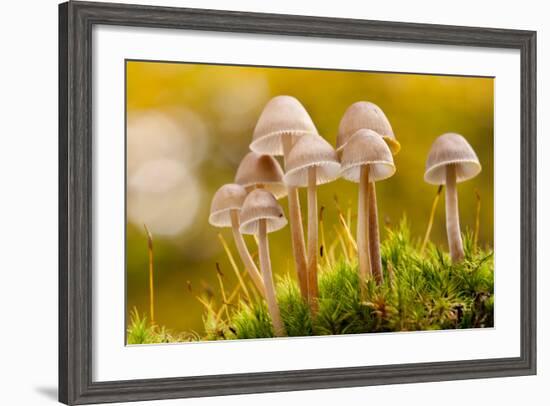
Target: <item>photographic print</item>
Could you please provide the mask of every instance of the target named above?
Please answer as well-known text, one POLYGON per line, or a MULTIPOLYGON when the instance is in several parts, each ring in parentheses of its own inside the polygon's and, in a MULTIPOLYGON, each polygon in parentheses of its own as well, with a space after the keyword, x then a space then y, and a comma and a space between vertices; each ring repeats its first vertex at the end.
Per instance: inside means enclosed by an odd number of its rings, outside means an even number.
POLYGON ((128 345, 206 341, 485 328, 494 327, 493 197, 494 191, 494 77, 485 77, 187 63, 156 61, 126 60, 126 331, 128 345))

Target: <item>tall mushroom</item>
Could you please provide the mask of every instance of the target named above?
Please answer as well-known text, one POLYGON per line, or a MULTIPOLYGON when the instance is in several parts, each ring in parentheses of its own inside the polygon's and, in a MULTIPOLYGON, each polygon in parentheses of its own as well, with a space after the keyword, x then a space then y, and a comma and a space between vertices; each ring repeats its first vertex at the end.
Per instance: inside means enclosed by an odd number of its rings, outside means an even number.
POLYGON ((275 336, 285 336, 285 329, 280 314, 279 307, 276 298, 271 267, 268 238, 267 234, 278 230, 284 227, 287 223, 282 209, 273 195, 266 190, 261 189, 257 189, 248 194, 244 202, 240 215, 240 231, 244 234, 252 234, 257 235, 258 239, 260 262, 260 267, 265 288, 265 295, 274 329, 275 336))
MULTIPOLYGON (((395 136, 390 123, 386 116, 380 107, 373 103, 364 101, 359 101, 348 107, 341 120, 337 138, 337 151, 340 153, 350 138, 360 129, 369 129, 374 131, 381 136, 385 140, 394 156, 398 153, 401 147, 395 136)), ((368 212, 368 222, 370 254, 371 267, 375 275, 382 275, 382 269, 381 258, 379 248, 379 228, 377 204, 376 191, 375 185, 373 182, 369 187, 367 199, 370 208, 368 212)))
MULTIPOLYGON (((367 199, 368 191, 375 182, 391 177, 396 170, 390 149, 379 134, 374 131, 362 129, 358 131, 348 140, 343 149, 341 158, 342 168, 342 177, 353 182, 359 183, 358 216, 357 235, 359 262, 359 272, 363 282, 368 277, 371 263, 368 256, 380 255, 379 238, 373 238, 366 226, 367 213, 378 208, 371 206, 367 199), (368 236, 373 244, 367 247, 368 236)), ((378 284, 384 280, 381 268, 372 267, 372 272, 378 284)))
POLYGON ((249 192, 256 188, 263 188, 269 191, 278 199, 285 197, 287 194, 287 189, 283 179, 284 174, 278 162, 273 156, 267 155, 262 155, 252 151, 247 153, 240 163, 235 176, 235 183, 242 185, 249 192))
POLYGON ((209 219, 209 223, 216 227, 231 227, 236 246, 242 261, 249 275, 259 292, 265 296, 265 290, 261 276, 249 252, 245 242, 239 230, 239 213, 247 196, 247 193, 243 186, 236 184, 225 184, 217 190, 212 199, 209 219))
POLYGON ((437 185, 445 185, 446 191, 446 224, 449 249, 453 263, 458 262, 464 258, 464 253, 460 228, 457 188, 456 184, 477 176, 481 170, 481 165, 474 150, 462 135, 455 133, 445 133, 437 138, 433 143, 426 162, 426 169, 424 178, 427 183, 437 185))
POLYGON ((308 231, 307 235, 308 241, 307 247, 308 281, 308 296, 311 308, 315 311, 317 306, 316 300, 318 295, 317 272, 318 238, 318 219, 316 186, 322 184, 327 183, 339 177, 340 165, 335 149, 323 138, 317 135, 304 135, 296 142, 288 155, 286 169, 286 173, 284 177, 285 183, 294 187, 308 187, 308 231))
MULTIPOLYGON (((253 135, 253 140, 249 148, 256 153, 271 155, 283 155, 285 162, 285 168, 288 155, 295 141, 300 137, 307 134, 317 134, 317 130, 306 110, 298 100, 291 96, 280 95, 273 98, 266 104, 257 122, 253 135)), ((298 191, 295 187, 289 186, 288 191, 289 219, 291 231, 291 238, 296 270, 298 276, 300 288, 303 297, 307 299, 307 264, 303 229, 298 191)))

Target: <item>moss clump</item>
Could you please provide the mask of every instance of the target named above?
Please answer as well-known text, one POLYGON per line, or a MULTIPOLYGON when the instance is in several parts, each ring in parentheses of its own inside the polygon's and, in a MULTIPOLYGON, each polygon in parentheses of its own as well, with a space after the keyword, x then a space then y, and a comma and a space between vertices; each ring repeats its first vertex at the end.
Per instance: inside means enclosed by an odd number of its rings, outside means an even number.
POLYGON ((193 341, 197 341, 202 338, 196 333, 174 334, 168 330, 163 326, 151 325, 145 316, 142 317, 135 307, 131 313, 129 326, 127 329, 127 344, 129 345, 144 344, 167 343, 193 341))
MULTIPOLYGON (((418 242, 411 239, 407 224, 404 220, 397 229, 390 230, 381 248, 384 282, 378 286, 374 281, 367 281, 365 300, 361 298, 359 284, 356 256, 349 252, 337 254, 332 250, 332 259, 328 261, 321 259, 319 274, 319 299, 318 314, 312 315, 307 304, 303 301, 296 281, 287 275, 276 281, 276 291, 282 317, 288 336, 336 335, 341 334, 474 328, 493 327, 494 282, 493 251, 474 247, 472 235, 468 233, 464 236, 465 259, 461 263, 453 265, 448 255, 431 243, 421 255, 418 242)), ((201 336, 196 334, 175 336, 158 327, 148 327, 146 320, 134 311, 128 333, 128 344, 198 340, 217 340, 263 338, 273 337, 272 324, 264 301, 257 299, 248 300, 239 293, 233 303, 222 305, 216 308, 214 298, 200 297, 206 309, 203 319, 206 333, 201 336)))
MULTIPOLYGON (((420 254, 418 244, 412 240, 406 222, 402 222, 398 229, 390 230, 382 246, 382 257, 384 276, 384 283, 377 285, 372 281, 367 282, 366 299, 361 301, 356 260, 340 258, 330 267, 326 264, 321 267, 319 275, 319 309, 316 315, 312 316, 307 305, 302 299, 296 282, 288 276, 277 281, 277 295, 283 320, 289 336, 332 335, 362 333, 493 327, 493 252, 480 249, 474 249, 470 233, 464 236, 465 258, 463 262, 452 265, 449 256, 431 243, 424 254, 420 254)), ((253 303, 241 303, 223 324, 223 338, 264 338, 274 336, 266 306, 262 301, 253 303)))

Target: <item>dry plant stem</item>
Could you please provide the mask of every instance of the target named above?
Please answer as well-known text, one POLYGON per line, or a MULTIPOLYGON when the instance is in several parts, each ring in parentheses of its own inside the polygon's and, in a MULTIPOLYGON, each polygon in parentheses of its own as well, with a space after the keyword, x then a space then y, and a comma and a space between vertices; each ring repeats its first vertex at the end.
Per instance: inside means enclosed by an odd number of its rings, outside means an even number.
POLYGON ((324 208, 322 205, 321 208, 319 212, 319 226, 321 238, 321 243, 323 247, 323 257, 325 261, 325 262, 330 269, 332 269, 332 266, 330 256, 329 248, 326 243, 324 228, 323 213, 324 215, 324 208))
POLYGON ((463 247, 460 228, 457 191, 456 182, 456 165, 447 165, 446 170, 446 222, 449 250, 453 264, 463 259, 464 255, 463 247))
POLYGON ((477 245, 479 234, 480 220, 481 198, 479 193, 477 189, 475 190, 476 198, 476 217, 475 224, 474 239, 473 243, 474 251, 477 251, 477 245))
POLYGON ((349 227, 344 217, 340 211, 339 215, 339 219, 347 241, 348 241, 348 248, 350 252, 350 256, 351 256, 357 253, 357 244, 353 237, 353 236, 349 227))
POLYGON ((239 282, 242 288, 247 300, 249 304, 251 301, 251 297, 249 292, 236 264, 232 254, 223 236, 219 232, 218 237, 220 241, 229 260, 233 270, 236 275, 239 282))
POLYGON ((242 261, 249 275, 259 292, 265 297, 265 290, 261 276, 254 262, 246 245, 243 237, 239 231, 239 215, 237 210, 231 210, 230 214, 231 218, 232 230, 236 246, 242 261))
POLYGON ((230 318, 229 311, 227 306, 228 302, 227 296, 225 290, 224 284, 223 282, 223 278, 219 272, 217 273, 217 277, 219 284, 223 302, 221 308, 223 310, 225 310, 226 316, 229 321, 230 318))
POLYGON ((148 257, 149 263, 148 261, 149 271, 149 291, 150 309, 151 325, 155 325, 154 304, 154 278, 153 255, 153 241, 152 236, 146 225, 144 223, 144 227, 146 232, 148 244, 148 257))
POLYGON ((440 185, 436 194, 433 201, 430 213, 428 224, 426 231, 421 248, 420 252, 421 254, 423 253, 425 249, 430 236, 434 218, 436 210, 442 189, 442 185, 440 185))
POLYGON ((279 307, 277 303, 274 286, 269 253, 269 246, 266 228, 266 220, 262 219, 259 223, 259 232, 258 234, 259 244, 260 266, 264 282, 266 293, 266 300, 268 305, 268 309, 272 320, 275 336, 285 336, 285 329, 280 314, 279 307))
POLYGON ((344 254, 345 259, 348 264, 350 263, 350 255, 348 252, 348 248, 344 240, 344 238, 338 229, 336 225, 333 225, 333 229, 338 238, 338 242, 340 243, 342 253, 344 254))
MULTIPOLYGON (((296 270, 298 277, 300 289, 303 298, 307 300, 307 294, 308 290, 307 283, 307 265, 305 244, 298 190, 296 187, 287 186, 289 213, 289 220, 291 232, 291 239, 296 270)), ((288 136, 283 136, 282 138, 284 157, 286 166, 286 158, 292 147, 293 143, 292 137, 288 136)))
POLYGON ((317 309, 318 286, 317 273, 318 231, 317 200, 316 187, 316 167, 308 168, 308 232, 307 236, 308 240, 307 251, 308 258, 307 262, 308 266, 308 297, 311 310, 315 313, 317 309))
POLYGON ((368 195, 369 201, 368 205, 369 243, 369 248, 371 263, 372 273, 377 284, 382 284, 384 279, 382 270, 382 266, 380 250, 379 226, 378 219, 377 200, 376 196, 375 183, 371 181, 368 195))
POLYGON ((358 199, 357 241, 358 253, 360 287, 361 291, 361 299, 366 300, 366 282, 372 274, 371 269, 370 256, 368 242, 367 214, 368 212, 368 200, 367 200, 369 188, 369 170, 368 165, 363 165, 360 170, 359 194, 358 199))

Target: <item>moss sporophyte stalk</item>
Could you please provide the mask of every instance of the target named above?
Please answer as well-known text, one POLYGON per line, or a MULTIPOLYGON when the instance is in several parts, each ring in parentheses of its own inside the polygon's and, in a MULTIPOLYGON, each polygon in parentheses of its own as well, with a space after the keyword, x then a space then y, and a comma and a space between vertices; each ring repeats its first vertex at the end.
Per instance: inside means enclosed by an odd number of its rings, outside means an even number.
POLYGON ((426 162, 425 182, 439 186, 432 205, 423 240, 412 238, 405 218, 397 227, 387 226, 385 241, 380 241, 377 200, 374 183, 392 177, 397 172, 393 157, 401 149, 388 119, 379 107, 369 102, 356 102, 348 108, 340 121, 336 150, 319 134, 308 113, 298 100, 289 96, 277 96, 267 103, 257 122, 250 145, 251 150, 241 161, 233 183, 222 185, 213 196, 209 219, 211 226, 231 228, 240 264, 221 233, 219 238, 238 283, 230 288, 217 262, 216 269, 219 288, 216 292, 209 286, 196 294, 196 299, 202 304, 204 332, 173 333, 155 323, 154 314, 153 263, 152 235, 148 233, 150 296, 150 322, 134 308, 127 334, 129 344, 145 343, 348 334, 493 327, 494 277, 493 253, 490 247, 478 247, 481 198, 476 190, 476 219, 473 233, 461 234, 459 217, 457 183, 475 177, 482 169, 477 156, 464 137, 454 133, 446 133, 435 140, 426 162), (351 206, 344 214, 335 196, 338 222, 328 231, 324 229, 324 206, 318 209, 317 186, 331 182, 340 177, 358 184, 355 236, 351 206), (286 216, 278 200, 286 197, 288 201, 290 230, 294 270, 277 273, 283 276, 274 281, 271 262, 268 233, 286 232, 286 216), (445 188, 446 222, 449 255, 428 240, 443 184, 445 188), (298 192, 298 187, 307 187, 307 251, 298 192), (258 265, 242 234, 253 235, 257 245, 258 265), (283 155, 285 172, 280 167, 275 155, 283 155))

